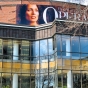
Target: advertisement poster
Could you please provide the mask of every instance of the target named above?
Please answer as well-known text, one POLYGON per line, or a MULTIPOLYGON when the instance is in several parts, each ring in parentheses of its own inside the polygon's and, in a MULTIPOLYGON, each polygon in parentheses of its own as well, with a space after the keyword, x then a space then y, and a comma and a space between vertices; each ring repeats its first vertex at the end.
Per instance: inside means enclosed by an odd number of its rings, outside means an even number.
POLYGON ((30 4, 26 5, 18 5, 17 8, 17 22, 16 20, 17 24, 23 24, 33 26, 37 26, 41 24, 46 24, 50 22, 53 22, 57 17, 58 19, 58 12, 57 11, 58 7, 47 5, 48 6, 44 5, 39 5, 33 4, 30 4))
POLYGON ((1 6, 0 9, 0 23, 16 24, 19 25, 35 26, 38 26, 42 24, 45 24, 53 22, 55 19, 62 20, 66 20, 77 21, 84 22, 84 21, 88 22, 88 8, 85 6, 80 6, 80 9, 78 9, 74 7, 68 7, 70 6, 65 7, 60 5, 61 6, 57 5, 59 6, 55 5, 44 5, 28 4, 17 4, 14 6, 1 6))
POLYGON ((16 8, 16 24, 20 24, 32 26, 37 26, 41 24, 46 24, 50 22, 52 22, 56 19, 63 20, 72 20, 83 21, 87 21, 88 19, 88 15, 87 17, 88 13, 87 14, 88 10, 84 11, 86 12, 81 11, 81 13, 74 8, 64 8, 60 6, 46 5, 42 5, 30 4, 26 4, 24 5, 17 5, 16 8))

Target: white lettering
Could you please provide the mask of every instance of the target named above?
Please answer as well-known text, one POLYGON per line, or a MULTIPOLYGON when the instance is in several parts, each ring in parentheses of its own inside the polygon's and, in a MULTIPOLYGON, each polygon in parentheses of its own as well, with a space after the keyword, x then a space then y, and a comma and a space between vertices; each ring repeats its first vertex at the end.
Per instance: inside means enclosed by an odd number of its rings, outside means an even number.
MULTIPOLYGON (((63 18, 68 19, 79 20, 83 20, 81 21, 86 20, 88 20, 88 18, 86 14, 87 14, 87 10, 85 13, 81 13, 75 12, 77 13, 66 11, 60 11, 58 7, 58 11, 53 7, 48 7, 44 10, 43 15, 43 19, 45 23, 49 23, 47 21, 47 15, 46 17, 47 10, 51 8, 52 9, 54 10, 55 18, 54 16, 55 20, 57 18, 61 18, 59 19, 63 18)), ((50 13, 51 15, 53 14, 51 13, 50 13)))
MULTIPOLYGON (((43 14, 43 18, 45 23, 47 23, 47 18, 46 13, 49 8, 53 9, 55 14, 55 19, 58 18, 58 14, 55 8, 53 7, 48 7, 44 10, 43 14)), ((52 13, 51 14, 52 16, 52 13)))

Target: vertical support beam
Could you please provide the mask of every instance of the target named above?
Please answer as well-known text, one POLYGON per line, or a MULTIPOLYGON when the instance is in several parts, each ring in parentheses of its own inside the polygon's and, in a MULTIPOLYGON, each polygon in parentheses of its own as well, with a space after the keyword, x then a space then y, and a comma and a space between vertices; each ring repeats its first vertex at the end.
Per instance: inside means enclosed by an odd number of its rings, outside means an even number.
POLYGON ((54 88, 58 88, 58 71, 56 71, 55 76, 55 81, 54 79, 55 85, 54 83, 54 88))
MULTIPOLYGON (((71 69, 69 72, 68 70, 67 77, 67 88, 73 88, 73 77, 71 69)), ((70 39, 67 39, 66 42, 66 56, 69 56, 70 58, 71 54, 70 51, 71 53, 71 48, 69 47, 71 47, 70 43, 70 39)))
POLYGON ((18 74, 14 74, 13 77, 13 81, 12 88, 18 88, 18 74))
POLYGON ((66 56, 70 56, 71 55, 70 52, 70 39, 67 39, 66 42, 66 56))
POLYGON ((14 44, 13 45, 13 60, 18 60, 18 55, 19 47, 17 43, 16 43, 14 44))
POLYGON ((67 76, 67 88, 73 88, 73 76, 72 71, 68 71, 67 76))

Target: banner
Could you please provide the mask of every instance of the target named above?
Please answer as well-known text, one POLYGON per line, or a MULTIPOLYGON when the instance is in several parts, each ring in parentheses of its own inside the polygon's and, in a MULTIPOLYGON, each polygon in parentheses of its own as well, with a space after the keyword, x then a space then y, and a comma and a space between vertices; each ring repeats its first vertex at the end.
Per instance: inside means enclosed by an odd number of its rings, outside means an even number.
MULTIPOLYGON (((41 24, 46 24, 50 22, 52 22, 57 18, 61 20, 71 20, 84 21, 88 21, 88 10, 85 10, 85 12, 80 10, 81 11, 77 11, 77 9, 73 8, 64 8, 60 6, 45 5, 28 4, 26 5, 17 5, 16 10, 17 8, 16 13, 16 24, 21 24, 33 26, 37 26, 41 24)), ((84 8, 81 9, 84 10, 84 8)))
POLYGON ((20 25, 18 24, 32 26, 37 26, 41 24, 46 24, 50 22, 52 22, 56 19, 65 20, 70 20, 74 21, 72 20, 83 22, 85 21, 88 22, 88 7, 80 5, 80 8, 79 8, 75 6, 71 7, 68 3, 69 6, 63 6, 65 5, 61 6, 49 5, 44 5, 28 4, 17 4, 19 5, 10 6, 12 5, 6 6, 1 6, 0 9, 0 23, 4 23, 15 24, 20 25))

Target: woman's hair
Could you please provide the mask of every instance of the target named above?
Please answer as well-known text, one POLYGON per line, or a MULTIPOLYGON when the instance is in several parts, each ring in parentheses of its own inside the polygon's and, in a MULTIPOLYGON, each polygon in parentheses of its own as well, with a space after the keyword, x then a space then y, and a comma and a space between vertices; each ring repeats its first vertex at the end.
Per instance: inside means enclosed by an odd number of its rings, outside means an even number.
POLYGON ((19 15, 18 13, 19 20, 20 18, 19 24, 29 24, 29 21, 26 20, 25 14, 27 9, 27 5, 26 4, 24 5, 20 5, 19 10, 19 15))
MULTIPOLYGON (((17 8, 17 24, 21 24, 28 25, 31 23, 26 19, 26 15, 25 15, 27 8, 27 4, 23 4, 25 5, 18 5, 17 8)), ((40 24, 44 24, 45 23, 43 19, 43 13, 45 9, 47 6, 42 5, 41 7, 41 5, 37 5, 39 13, 39 17, 37 23, 40 24)), ((54 10, 53 9, 49 9, 48 11, 47 9, 47 15, 46 13, 47 21, 48 22, 52 22, 55 18, 54 10), (52 15, 51 16, 51 14, 52 14, 52 15)))
MULTIPOLYGON (((27 4, 23 4, 25 5, 21 5, 16 8, 19 9, 17 13, 17 17, 20 19, 17 20, 17 24, 24 24, 29 25, 30 23, 31 22, 26 19, 26 14, 25 16, 27 8, 27 4)), ((39 8, 41 7, 37 5, 39 12, 39 17, 37 22, 39 23, 37 24, 41 24, 41 23, 40 20, 41 22, 40 14, 41 12, 39 8)))

